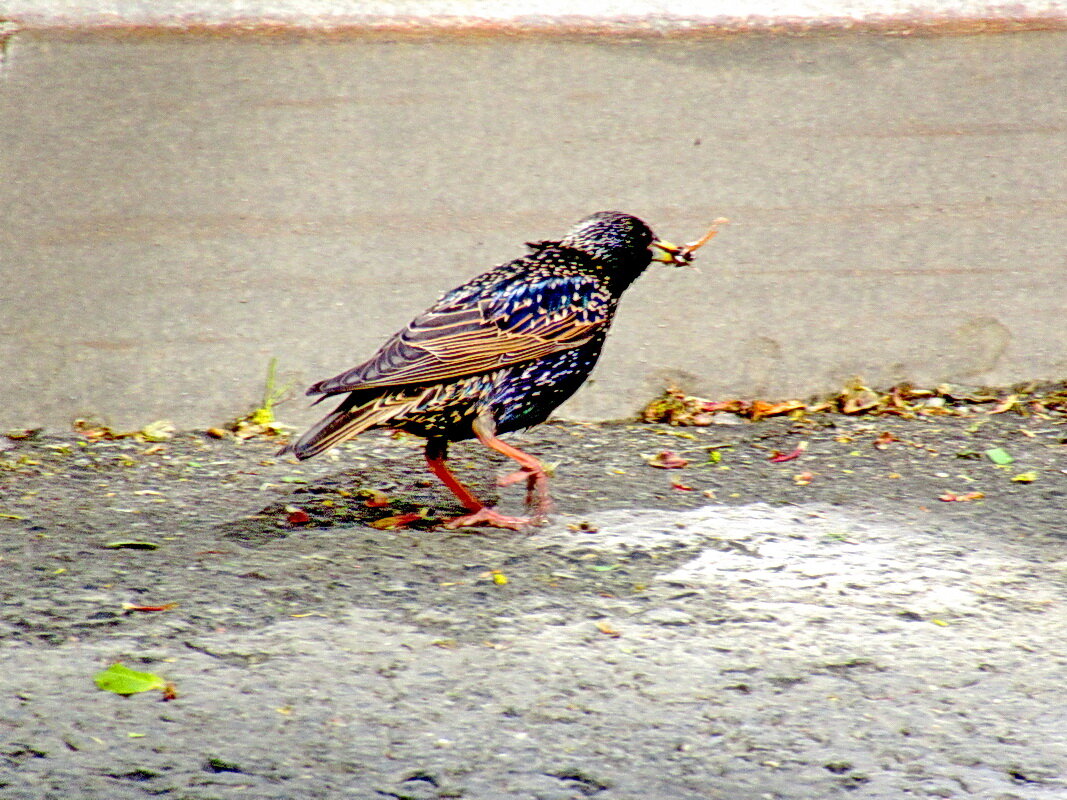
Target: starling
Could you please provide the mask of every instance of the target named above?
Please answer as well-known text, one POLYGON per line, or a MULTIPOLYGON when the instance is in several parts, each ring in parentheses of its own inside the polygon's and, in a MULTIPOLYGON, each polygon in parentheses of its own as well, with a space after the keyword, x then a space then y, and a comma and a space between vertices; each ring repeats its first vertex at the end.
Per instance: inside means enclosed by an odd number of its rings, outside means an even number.
POLYGON ((540 424, 585 381, 598 359, 622 293, 653 260, 684 266, 702 241, 682 248, 657 239, 643 220, 618 212, 599 212, 579 222, 560 240, 528 243, 529 254, 493 268, 451 291, 393 336, 369 360, 333 378, 316 383, 307 390, 308 395, 344 395, 338 407, 283 450, 305 460, 373 427, 400 430, 426 438, 425 458, 430 469, 451 490, 469 513, 448 521, 445 527, 488 525, 519 530, 531 520, 504 515, 480 502, 448 469, 446 461, 448 443, 473 438, 516 461, 520 470, 498 480, 501 486, 526 480, 528 502, 540 522, 551 509, 545 467, 535 458, 500 439, 499 435, 540 424))

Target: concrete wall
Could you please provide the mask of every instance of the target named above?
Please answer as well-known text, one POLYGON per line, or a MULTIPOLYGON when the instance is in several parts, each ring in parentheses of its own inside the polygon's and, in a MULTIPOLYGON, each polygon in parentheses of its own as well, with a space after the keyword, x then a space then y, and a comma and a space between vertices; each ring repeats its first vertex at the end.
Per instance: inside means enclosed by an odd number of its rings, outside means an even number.
MULTIPOLYGON (((706 395, 803 395, 835 388, 854 373, 873 381, 1000 383, 1067 376, 1067 33, 1054 31, 972 36, 753 36, 611 39, 364 36, 226 36, 21 30, 6 40, 0 88, 0 428, 41 424, 64 428, 75 415, 99 415, 122 427, 168 417, 183 426, 218 424, 254 404, 270 357, 303 385, 368 357, 383 338, 456 282, 521 252, 522 241, 553 236, 588 212, 611 207, 639 214, 667 239, 692 238, 720 214, 734 220, 701 255, 700 272, 653 269, 628 293, 601 367, 563 416, 606 419, 630 413, 672 380, 706 395)), ((314 417, 299 399, 280 410, 284 420, 300 424, 314 417)))

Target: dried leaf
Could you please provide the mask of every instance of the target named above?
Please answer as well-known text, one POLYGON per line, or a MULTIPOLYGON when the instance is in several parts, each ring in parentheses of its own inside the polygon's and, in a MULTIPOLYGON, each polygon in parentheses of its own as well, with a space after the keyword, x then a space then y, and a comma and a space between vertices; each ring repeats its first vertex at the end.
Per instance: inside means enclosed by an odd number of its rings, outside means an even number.
POLYGON ((72 426, 74 430, 91 441, 108 440, 112 440, 132 435, 132 433, 118 433, 108 426, 103 423, 97 421, 78 418, 73 421, 72 426))
POLYGON ((840 410, 846 414, 857 414, 877 408, 881 403, 881 397, 876 393, 856 380, 847 385, 840 396, 840 410))
POLYGON ((780 415, 807 408, 806 404, 798 400, 791 400, 773 403, 761 400, 757 400, 751 403, 749 414, 754 421, 767 417, 780 415))
POLYGON ((899 439, 889 432, 885 431, 880 434, 873 442, 874 447, 878 449, 886 449, 890 443, 899 441, 899 439))
POLYGON ((369 508, 387 507, 390 503, 390 499, 386 493, 373 489, 362 489, 357 492, 357 496, 368 498, 364 501, 364 505, 369 508))
POLYGON ((796 484, 801 486, 810 484, 816 475, 811 472, 803 472, 793 476, 793 479, 796 484))
POLYGON ((1018 474, 1011 479, 1013 482, 1028 483, 1032 482, 1038 479, 1038 473, 1033 471, 1018 474))
POLYGON ((946 492, 937 498, 944 502, 968 502, 982 499, 986 496, 981 492, 976 491, 960 494, 952 492, 946 492))
POLYGON ((29 440, 36 439, 43 429, 44 428, 35 428, 31 429, 15 429, 9 430, 4 434, 7 438, 14 441, 29 440))
POLYGON ((1016 407, 1019 403, 1018 395, 1012 394, 1002 400, 993 408, 988 411, 989 414, 997 414, 1004 413, 1016 407))
POLYGON ((622 635, 621 632, 613 628, 609 623, 602 621, 598 621, 594 624, 600 632, 612 638, 618 638, 622 635))
POLYGON ((422 519, 426 519, 426 508, 416 512, 411 512, 382 518, 368 523, 372 527, 381 530, 394 530, 400 528, 422 519))
POLYGON ((159 420, 145 426, 135 434, 138 438, 151 442, 161 442, 169 440, 174 437, 176 431, 175 427, 169 420, 159 420))

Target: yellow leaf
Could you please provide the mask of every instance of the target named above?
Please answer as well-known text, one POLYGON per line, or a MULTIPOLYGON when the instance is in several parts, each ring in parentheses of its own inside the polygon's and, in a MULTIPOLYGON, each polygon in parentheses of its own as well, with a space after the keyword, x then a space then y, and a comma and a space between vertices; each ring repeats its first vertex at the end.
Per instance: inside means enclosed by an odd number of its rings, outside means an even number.
POLYGON ((610 624, 604 621, 599 621, 594 624, 600 632, 612 638, 617 638, 621 636, 621 632, 612 627, 610 624))

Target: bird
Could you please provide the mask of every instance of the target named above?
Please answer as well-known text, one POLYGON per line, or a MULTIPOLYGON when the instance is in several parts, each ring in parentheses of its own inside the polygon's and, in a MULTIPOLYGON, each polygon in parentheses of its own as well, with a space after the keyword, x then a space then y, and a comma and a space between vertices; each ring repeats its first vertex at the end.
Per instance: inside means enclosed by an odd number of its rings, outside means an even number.
POLYGON ((370 359, 334 377, 314 383, 306 391, 321 400, 341 396, 338 406, 281 451, 303 461, 369 429, 395 429, 426 438, 425 459, 429 468, 454 495, 467 513, 443 522, 446 528, 490 526, 519 531, 544 522, 553 508, 545 465, 499 436, 540 424, 584 383, 599 358, 622 294, 654 260, 679 266, 690 263, 693 251, 705 240, 682 247, 657 238, 645 221, 626 213, 605 210, 580 220, 561 239, 527 242, 527 254, 498 265, 450 291, 386 341, 370 359), (518 470, 497 480, 501 487, 524 481, 530 517, 507 516, 481 502, 453 474, 447 464, 448 444, 472 438, 517 462, 518 470))

